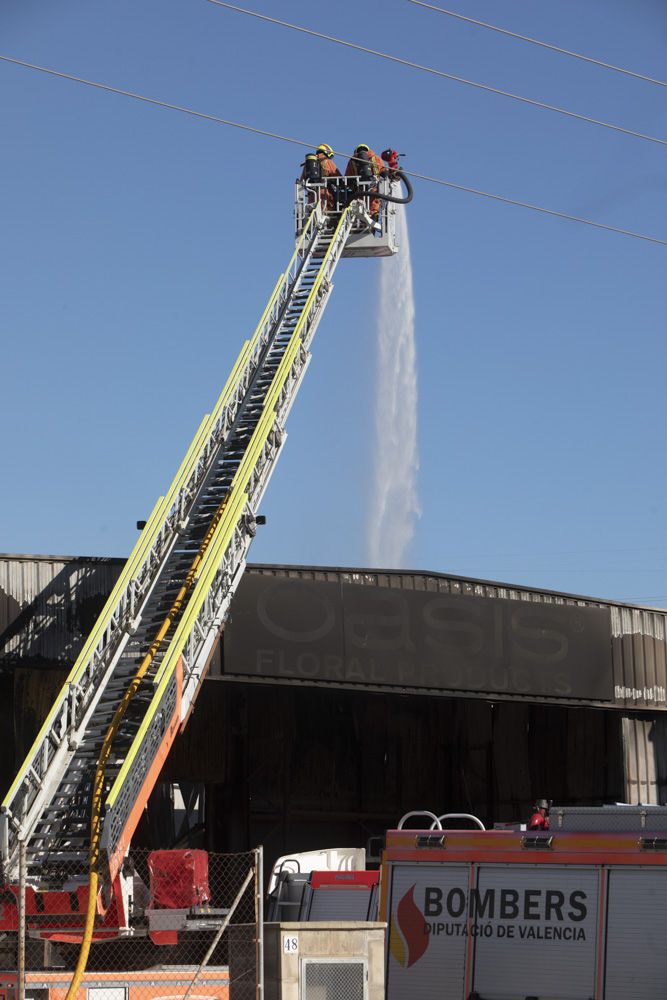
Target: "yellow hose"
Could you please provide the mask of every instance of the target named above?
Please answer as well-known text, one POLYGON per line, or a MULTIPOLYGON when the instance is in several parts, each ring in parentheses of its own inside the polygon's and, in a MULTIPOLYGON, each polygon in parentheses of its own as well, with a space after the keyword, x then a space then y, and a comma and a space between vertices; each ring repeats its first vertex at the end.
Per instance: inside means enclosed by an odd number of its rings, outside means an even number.
POLYGON ((192 563, 184 582, 172 604, 170 609, 116 709, 105 736, 96 766, 92 789, 89 862, 89 892, 82 941, 77 963, 65 1000, 74 1000, 87 966, 94 928, 99 881, 98 867, 102 826, 101 817, 106 765, 111 752, 114 738, 130 703, 172 624, 180 611, 186 596, 193 584, 202 560, 225 510, 229 496, 228 492, 215 512, 197 554, 192 563))

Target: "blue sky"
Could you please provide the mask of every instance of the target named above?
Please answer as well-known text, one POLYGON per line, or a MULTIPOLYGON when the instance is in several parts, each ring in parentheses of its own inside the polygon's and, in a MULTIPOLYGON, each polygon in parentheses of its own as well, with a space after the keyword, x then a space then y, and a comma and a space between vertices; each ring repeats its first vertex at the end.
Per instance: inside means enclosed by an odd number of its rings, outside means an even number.
MULTIPOLYGON (((4 472, 0 551, 125 556, 136 539, 135 525, 167 486, 203 413, 210 409, 244 338, 249 335, 292 249, 292 185, 304 152, 295 147, 0 63, 0 106, 3 124, 0 279, 4 472)), ((409 214, 417 320, 421 513, 408 566, 645 603, 667 604, 665 414, 665 249, 419 182, 409 214)), ((202 0, 1 0, 0 53, 345 151, 360 142, 405 150, 408 169, 667 239, 667 148, 487 94, 223 10, 202 0)), ((263 505, 269 521, 250 552, 252 560, 359 566, 366 564, 373 444, 377 262, 349 260, 338 267, 335 291, 314 343, 314 360, 288 423, 289 439, 263 505)), ((481 30, 397 0, 313 4, 300 0, 247 0, 259 11, 628 128, 667 138, 667 90, 481 30)), ((660 0, 563 0, 557 4, 457 0, 454 10, 660 78, 667 75, 667 9, 660 0)))

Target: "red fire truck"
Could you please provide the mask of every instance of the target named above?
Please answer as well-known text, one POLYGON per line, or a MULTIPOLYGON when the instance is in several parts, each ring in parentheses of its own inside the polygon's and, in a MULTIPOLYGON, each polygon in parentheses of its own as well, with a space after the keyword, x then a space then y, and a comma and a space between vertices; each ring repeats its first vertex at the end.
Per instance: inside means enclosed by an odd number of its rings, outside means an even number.
POLYGON ((667 808, 618 806, 594 809, 552 808, 550 829, 446 829, 447 818, 430 815, 427 829, 399 829, 388 832, 382 866, 380 917, 388 923, 386 1000, 586 1000, 664 1000, 667 996, 667 808))

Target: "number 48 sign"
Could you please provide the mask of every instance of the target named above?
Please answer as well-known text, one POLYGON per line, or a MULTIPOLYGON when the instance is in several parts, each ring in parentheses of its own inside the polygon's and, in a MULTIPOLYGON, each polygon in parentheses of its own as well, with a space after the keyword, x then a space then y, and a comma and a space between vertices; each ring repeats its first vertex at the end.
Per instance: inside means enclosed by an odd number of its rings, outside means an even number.
POLYGON ((283 938, 283 950, 285 954, 294 954, 298 952, 298 935, 285 935, 283 938))

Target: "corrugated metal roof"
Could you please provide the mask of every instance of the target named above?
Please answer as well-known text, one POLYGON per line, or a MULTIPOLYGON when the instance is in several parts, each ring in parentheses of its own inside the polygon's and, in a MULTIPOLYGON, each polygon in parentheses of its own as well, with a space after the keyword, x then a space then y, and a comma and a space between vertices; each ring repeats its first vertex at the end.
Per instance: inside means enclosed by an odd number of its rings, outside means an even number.
POLYGON ((247 572, 334 582, 341 581, 354 584, 411 590, 461 594, 466 596, 495 597, 559 604, 605 607, 653 612, 665 617, 667 610, 634 604, 616 602, 606 599, 545 589, 538 590, 513 583, 486 580, 423 570, 396 570, 343 567, 261 564, 247 565, 247 572))

